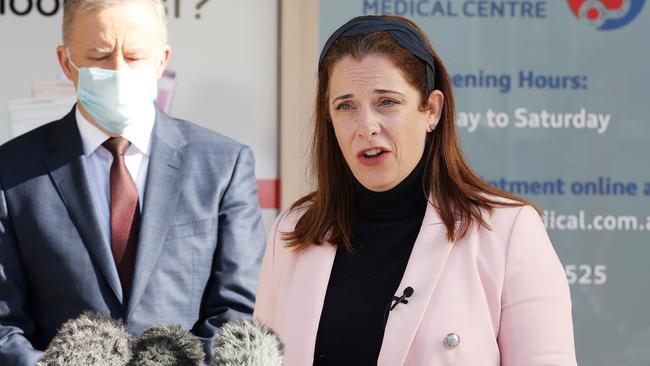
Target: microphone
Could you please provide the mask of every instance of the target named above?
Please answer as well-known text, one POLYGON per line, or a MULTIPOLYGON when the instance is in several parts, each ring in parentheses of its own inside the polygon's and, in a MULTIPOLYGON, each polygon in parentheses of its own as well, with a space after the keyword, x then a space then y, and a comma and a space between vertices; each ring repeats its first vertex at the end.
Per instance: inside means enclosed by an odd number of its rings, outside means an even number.
POLYGON ((397 305, 401 303, 408 304, 408 300, 405 299, 409 297, 414 293, 414 289, 409 286, 404 289, 402 294, 400 297, 394 296, 392 301, 394 301, 395 302, 391 305, 389 310, 392 311, 397 305))
POLYGON ((154 365, 163 366, 202 366, 205 358, 205 354, 202 343, 196 336, 185 330, 179 325, 160 325, 146 329, 135 343, 133 350, 133 357, 129 366, 150 366, 154 365))
POLYGON ((247 319, 245 320, 233 320, 229 321, 223 325, 218 336, 215 339, 213 343, 213 358, 210 366, 283 366, 284 346, 274 331, 257 320, 253 319, 247 319))
POLYGON ((45 351, 41 359, 37 362, 37 366, 83 365, 92 366, 105 365, 126 366, 132 355, 131 347, 133 342, 133 338, 121 321, 114 320, 106 316, 90 312, 84 312, 78 318, 69 320, 64 323, 45 351))
POLYGON ((408 300, 405 299, 409 297, 414 293, 414 289, 408 285, 403 291, 402 295, 398 297, 394 295, 391 300, 386 307, 384 312, 383 323, 383 328, 386 328, 389 312, 393 310, 399 303, 408 304, 408 300))

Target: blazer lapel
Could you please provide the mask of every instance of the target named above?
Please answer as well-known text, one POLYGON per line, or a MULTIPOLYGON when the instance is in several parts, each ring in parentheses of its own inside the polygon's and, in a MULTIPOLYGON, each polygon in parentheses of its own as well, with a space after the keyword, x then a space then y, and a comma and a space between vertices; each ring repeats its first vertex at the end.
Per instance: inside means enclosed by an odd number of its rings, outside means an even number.
POLYGON ((152 142, 149 165, 146 182, 137 252, 135 262, 132 291, 128 301, 126 319, 128 320, 133 313, 144 291, 155 266, 159 254, 180 194, 180 177, 179 170, 183 156, 182 148, 186 143, 174 121, 168 116, 157 110, 155 126, 152 135, 152 142))
POLYGON ((285 303, 286 310, 282 312, 289 315, 284 332, 284 341, 291 346, 286 349, 285 361, 287 365, 312 365, 318 327, 332 267, 336 253, 336 247, 325 242, 317 246, 312 246, 299 256, 293 274, 289 277, 294 283, 288 287, 287 293, 281 296, 286 299, 295 299, 285 303))
POLYGON ((81 138, 77 127, 73 109, 70 113, 60 120, 50 140, 50 146, 55 152, 45 161, 49 174, 65 205, 72 220, 78 231, 83 242, 91 256, 120 302, 123 301, 122 290, 109 243, 101 228, 99 217, 87 173, 86 158, 83 152, 81 138))
POLYGON ((423 222, 397 293, 401 294, 404 289, 409 286, 414 289, 413 295, 408 298, 408 305, 397 306, 394 310, 390 312, 378 361, 378 365, 393 366, 403 364, 412 341, 422 319, 441 274, 444 269, 446 261, 453 247, 453 243, 446 238, 446 229, 436 210, 432 205, 428 205, 423 222))

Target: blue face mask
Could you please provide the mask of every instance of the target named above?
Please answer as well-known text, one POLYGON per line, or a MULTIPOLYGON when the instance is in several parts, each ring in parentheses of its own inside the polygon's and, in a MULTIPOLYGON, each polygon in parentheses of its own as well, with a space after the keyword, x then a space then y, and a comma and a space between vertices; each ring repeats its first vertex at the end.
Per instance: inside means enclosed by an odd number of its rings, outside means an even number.
POLYGON ((146 68, 111 70, 107 69, 83 67, 79 68, 73 63, 68 49, 67 51, 70 62, 74 68, 78 70, 77 96, 79 101, 90 116, 102 127, 113 134, 122 135, 128 127, 142 121, 147 116, 151 115, 151 109, 157 96, 157 82, 154 70, 146 68))

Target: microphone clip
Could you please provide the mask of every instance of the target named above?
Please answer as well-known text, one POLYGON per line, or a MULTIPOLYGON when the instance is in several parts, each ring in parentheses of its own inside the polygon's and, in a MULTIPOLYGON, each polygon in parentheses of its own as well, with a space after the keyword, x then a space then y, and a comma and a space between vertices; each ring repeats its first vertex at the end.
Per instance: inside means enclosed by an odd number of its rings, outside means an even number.
POLYGON ((410 297, 414 293, 414 289, 408 285, 403 291, 402 295, 398 297, 394 295, 391 301, 386 307, 384 313, 383 324, 384 330, 386 327, 387 321, 390 310, 391 311, 399 304, 403 303, 404 304, 408 304, 408 300, 406 298, 410 297))
POLYGON ((389 309, 391 311, 399 304, 403 303, 404 304, 408 304, 408 300, 406 298, 410 297, 414 292, 413 288, 409 286, 404 289, 402 295, 398 297, 399 296, 393 296, 393 302, 389 309))

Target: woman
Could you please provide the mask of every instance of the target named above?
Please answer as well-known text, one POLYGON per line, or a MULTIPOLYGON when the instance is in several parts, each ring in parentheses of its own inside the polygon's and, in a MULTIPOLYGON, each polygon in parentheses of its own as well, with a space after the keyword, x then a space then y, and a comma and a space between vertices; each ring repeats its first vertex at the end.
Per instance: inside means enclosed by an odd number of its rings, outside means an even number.
POLYGON ((480 180, 464 162, 455 131, 455 111, 449 76, 423 32, 413 23, 401 17, 368 16, 352 19, 333 34, 324 47, 319 62, 315 128, 312 156, 316 190, 301 199, 276 219, 269 238, 258 287, 255 316, 276 330, 286 346, 286 365, 514 365, 575 365, 570 296, 565 275, 536 210, 520 199, 495 189, 480 180))

